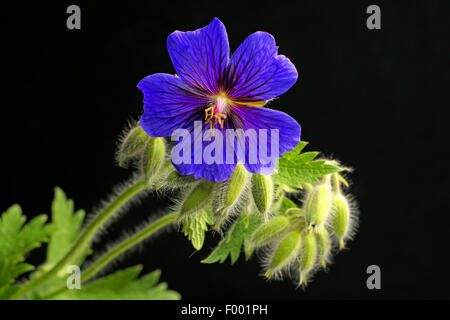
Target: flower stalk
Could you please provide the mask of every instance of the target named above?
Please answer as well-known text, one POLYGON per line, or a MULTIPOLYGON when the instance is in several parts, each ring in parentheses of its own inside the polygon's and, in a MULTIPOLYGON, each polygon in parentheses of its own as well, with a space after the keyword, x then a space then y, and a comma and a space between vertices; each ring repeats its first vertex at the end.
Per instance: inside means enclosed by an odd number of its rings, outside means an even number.
MULTIPOLYGON (((151 223, 135 234, 119 243, 111 249, 103 254, 103 255, 91 264, 81 275, 81 283, 85 283, 97 274, 114 259, 124 252, 137 245, 168 225, 172 223, 176 223, 179 216, 179 213, 170 213, 151 223)), ((64 292, 68 288, 65 285, 41 297, 43 299, 50 299, 64 292)))
POLYGON ((146 184, 144 180, 139 180, 133 184, 122 193, 103 210, 86 228, 70 251, 52 268, 38 277, 31 280, 20 288, 10 299, 14 300, 19 299, 26 294, 55 276, 66 266, 82 254, 90 244, 94 236, 104 223, 126 203, 135 196, 145 189, 146 184))

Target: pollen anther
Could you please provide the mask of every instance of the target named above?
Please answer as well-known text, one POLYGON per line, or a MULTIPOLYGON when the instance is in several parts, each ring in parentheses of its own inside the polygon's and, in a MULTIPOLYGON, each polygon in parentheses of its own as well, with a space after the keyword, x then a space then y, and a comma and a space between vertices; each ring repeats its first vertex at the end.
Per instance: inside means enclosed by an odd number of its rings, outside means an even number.
POLYGON ((215 113, 215 106, 213 106, 206 109, 205 110, 205 123, 209 123, 211 132, 211 137, 214 138, 214 131, 216 124, 219 124, 222 129, 224 124, 223 120, 226 119, 226 115, 219 113, 215 113))

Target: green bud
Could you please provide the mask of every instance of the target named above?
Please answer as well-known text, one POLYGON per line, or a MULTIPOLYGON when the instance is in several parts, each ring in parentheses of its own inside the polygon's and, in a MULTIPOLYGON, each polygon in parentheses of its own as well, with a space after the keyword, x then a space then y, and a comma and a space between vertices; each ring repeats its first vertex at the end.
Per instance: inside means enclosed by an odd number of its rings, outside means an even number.
POLYGON ((347 235, 349 231, 350 207, 346 199, 342 194, 339 194, 334 197, 334 210, 332 220, 332 228, 334 233, 339 241, 339 245, 341 250, 345 247, 344 239, 347 235))
POLYGON ((226 181, 222 182, 217 182, 213 198, 212 209, 215 214, 215 224, 214 228, 218 231, 225 223, 231 217, 242 208, 246 198, 248 193, 246 187, 248 179, 247 178, 248 173, 244 166, 240 163, 238 163, 230 178, 226 181))
POLYGON ((247 171, 244 166, 239 162, 230 178, 227 182, 225 197, 225 207, 231 207, 236 203, 243 191, 246 183, 247 171))
POLYGON ((333 205, 333 194, 330 188, 329 183, 325 183, 314 187, 311 192, 307 196, 305 206, 306 218, 309 225, 313 227, 319 227, 325 222, 328 217, 333 205))
POLYGON ((324 227, 317 232, 316 233, 316 238, 318 249, 318 256, 319 262, 323 268, 326 268, 327 263, 330 255, 331 253, 331 241, 330 236, 328 232, 324 227))
POLYGON ((190 214, 196 212, 208 204, 211 198, 213 191, 214 187, 214 183, 206 179, 202 179, 188 192, 186 197, 181 206, 180 215, 190 214))
POLYGON ((307 276, 312 270, 314 268, 317 255, 317 246, 315 234, 311 232, 309 232, 304 235, 302 248, 301 249, 301 253, 299 261, 300 267, 300 276, 299 283, 305 285, 307 284, 307 276))
POLYGON ((278 271, 284 267, 288 265, 295 259, 301 246, 302 241, 302 237, 300 232, 291 232, 283 238, 276 249, 271 259, 270 263, 269 268, 265 274, 266 278, 271 278, 274 272, 278 271))
POLYGON ((181 189, 186 188, 191 186, 195 183, 195 179, 193 175, 182 175, 175 169, 170 161, 166 161, 163 167, 162 166, 158 173, 158 178, 156 179, 154 189, 157 190, 166 190, 164 191, 175 189, 181 189))
POLYGON ((268 223, 264 224, 260 227, 254 232, 250 241, 253 247, 258 247, 263 246, 267 244, 284 233, 289 227, 290 219, 284 216, 277 216, 271 219, 270 219, 268 223))
POLYGON ((117 159, 119 166, 123 166, 126 161, 135 156, 143 149, 149 137, 145 132, 140 125, 139 125, 131 129, 130 130, 123 139, 118 151, 117 155, 117 159))
POLYGON ((164 161, 165 157, 165 143, 163 138, 150 138, 145 147, 142 158, 142 169, 145 176, 148 180, 157 174, 161 167, 164 161))
POLYGON ((268 212, 271 207, 273 199, 273 183, 272 179, 270 175, 253 174, 251 182, 252 182, 252 193, 255 205, 260 213, 264 215, 266 222, 268 221, 268 212))

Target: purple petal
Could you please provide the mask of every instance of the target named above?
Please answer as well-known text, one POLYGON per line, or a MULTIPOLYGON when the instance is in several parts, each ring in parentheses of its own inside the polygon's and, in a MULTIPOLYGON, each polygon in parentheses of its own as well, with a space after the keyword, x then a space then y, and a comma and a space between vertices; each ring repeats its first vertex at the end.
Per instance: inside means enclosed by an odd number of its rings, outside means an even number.
POLYGON ((151 136, 156 137, 164 137, 171 136, 174 130, 192 126, 195 118, 202 114, 205 103, 205 98, 199 95, 195 88, 190 87, 178 77, 171 75, 162 73, 150 75, 139 82, 138 87, 144 94, 144 113, 141 119, 141 125, 145 132, 151 136))
POLYGON ((223 129, 215 128, 215 139, 221 146, 222 153, 215 158, 217 161, 208 163, 205 154, 205 149, 213 142, 201 138, 210 133, 208 125, 203 123, 200 114, 196 120, 201 124, 196 131, 191 127, 186 129, 190 139, 181 139, 175 144, 180 148, 176 151, 186 148, 189 155, 183 163, 174 162, 174 157, 172 153, 172 163, 181 174, 188 175, 192 174, 197 178, 204 178, 211 181, 223 181, 229 178, 238 162, 242 162, 248 171, 254 173, 268 174, 272 173, 276 160, 281 157, 284 152, 292 150, 299 142, 301 130, 297 122, 285 113, 271 109, 247 106, 241 106, 234 109, 234 114, 227 119, 223 129), (242 129, 244 133, 248 133, 253 129, 255 133, 236 137, 227 136, 227 129, 242 129), (272 141, 272 136, 279 138, 272 141), (271 132, 274 128, 278 132, 271 132))
POLYGON ((244 130, 253 129, 258 133, 257 140, 250 138, 245 140, 245 161, 244 165, 247 170, 253 173, 268 174, 272 173, 277 158, 281 158, 283 153, 292 150, 300 142, 301 130, 300 125, 291 117, 283 112, 271 109, 258 107, 246 106, 235 109, 234 122, 239 123, 244 130), (252 151, 251 146, 258 145, 256 158, 252 151), (278 129, 277 134, 270 129, 278 129), (274 145, 272 142, 272 135, 274 135, 274 145), (265 140, 261 140, 261 136, 265 136, 265 140), (265 129, 266 134, 264 135, 262 129, 265 129), (273 148, 275 154, 272 154, 272 146, 273 148), (268 158, 273 161, 267 161, 268 158))
POLYGON ((228 180, 233 172, 237 164, 208 164, 210 165, 202 164, 173 164, 179 173, 183 175, 189 175, 193 174, 196 179, 200 178, 204 178, 208 180, 217 182, 224 181, 228 180))
POLYGON ((226 162, 225 143, 225 135, 221 133, 224 131, 218 128, 214 131, 216 135, 214 139, 210 139, 210 130, 208 124, 202 123, 202 119, 200 117, 196 120, 201 124, 196 130, 193 126, 187 130, 189 133, 189 138, 180 138, 173 150, 186 148, 190 154, 188 161, 181 163, 173 161, 175 160, 174 154, 171 155, 173 165, 182 175, 194 175, 195 179, 204 178, 211 181, 224 181, 230 178, 236 166, 237 162, 229 163, 226 162), (217 153, 217 158, 213 158, 217 152, 207 153, 208 144, 210 146, 215 142, 221 145, 222 153, 217 153), (207 155, 211 153, 211 157, 207 155))
POLYGON ((183 80, 198 88, 202 88, 206 93, 211 94, 217 93, 226 67, 229 59, 229 46, 228 39, 225 27, 221 21, 214 17, 214 20, 206 27, 193 31, 185 32, 175 31, 168 37, 167 44, 169 53, 177 73, 183 80))
POLYGON ((275 44, 275 39, 269 33, 261 32, 256 32, 245 39, 245 40, 238 48, 231 58, 228 69, 228 78, 227 86, 230 90, 229 94, 235 101, 266 101, 274 98, 284 93, 296 82, 298 75, 296 68, 287 57, 278 54, 278 48, 275 44))

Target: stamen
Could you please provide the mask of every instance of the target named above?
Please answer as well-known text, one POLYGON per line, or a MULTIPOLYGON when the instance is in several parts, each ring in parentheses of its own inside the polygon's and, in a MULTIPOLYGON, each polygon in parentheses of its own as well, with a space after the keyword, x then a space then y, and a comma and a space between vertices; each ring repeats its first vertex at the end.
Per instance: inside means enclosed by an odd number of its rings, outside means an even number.
POLYGON ((216 114, 211 114, 209 113, 211 108, 209 108, 205 110, 205 123, 209 123, 211 132, 211 137, 214 138, 215 127, 218 123, 219 124, 221 129, 223 128, 224 123, 224 119, 226 119, 226 115, 218 113, 216 114))
POLYGON ((212 106, 206 109, 205 110, 205 118, 206 124, 212 117, 213 119, 214 113, 214 108, 216 107, 212 106))
POLYGON ((221 112, 225 111, 227 107, 228 101, 224 96, 220 95, 216 98, 214 105, 206 109, 205 110, 205 124, 209 123, 210 128, 211 132, 211 137, 214 138, 215 128, 216 125, 219 124, 221 129, 223 128, 224 124, 224 119, 226 119, 227 118, 225 114, 221 113, 221 112))

